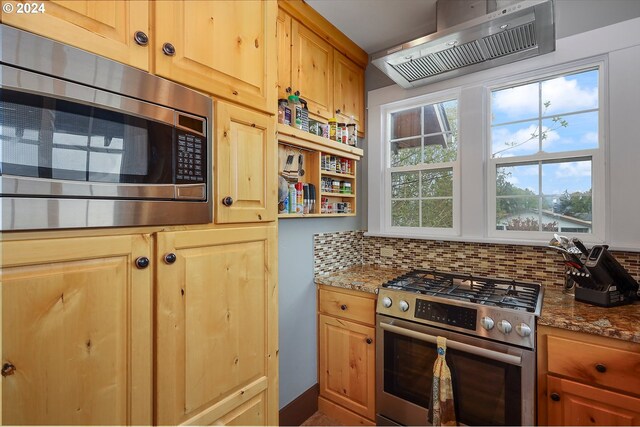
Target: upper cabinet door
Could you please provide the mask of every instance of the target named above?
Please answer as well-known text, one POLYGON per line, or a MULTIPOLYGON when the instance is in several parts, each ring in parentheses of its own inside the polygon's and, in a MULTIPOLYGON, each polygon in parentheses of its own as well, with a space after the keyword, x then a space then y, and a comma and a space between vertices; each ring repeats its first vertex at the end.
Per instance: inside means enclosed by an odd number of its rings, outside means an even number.
POLYGON ((156 74, 232 101, 274 114, 277 108, 276 89, 276 31, 277 3, 273 1, 244 0, 240 1, 210 1, 189 0, 185 1, 161 1, 153 2, 155 10, 155 26, 154 49, 156 74))
POLYGON ((14 9, 11 13, 2 12, 2 22, 106 57, 144 70, 149 70, 149 48, 137 44, 134 39, 136 32, 140 31, 149 37, 149 6, 147 0, 126 1, 122 0, 53 0, 46 2, 5 2, 12 4, 14 9), (41 3, 44 8, 44 13, 17 13, 19 7, 30 8, 41 3), (17 4, 24 3, 24 6, 17 4))
POLYGON ((310 113, 328 119, 334 116, 333 107, 333 47, 317 35, 293 19, 292 26, 292 85, 293 91, 299 91, 301 97, 307 101, 310 113))
POLYGON ((10 425, 150 425, 152 421, 153 364, 152 359, 152 276, 153 272, 151 239, 149 235, 124 235, 84 238, 61 238, 32 241, 6 241, 2 243, 2 363, 4 370, 2 380, 2 423, 10 425))
POLYGON ((334 106, 339 122, 352 123, 356 123, 360 133, 364 133, 364 70, 338 51, 334 49, 334 106))
POLYGON ((278 98, 286 98, 291 90, 291 46, 292 42, 291 33, 291 29, 292 21, 291 16, 279 9, 276 23, 277 41, 278 85, 278 98))
POLYGON ((215 223, 263 222, 275 220, 277 212, 277 190, 276 181, 277 169, 276 160, 277 146, 274 121, 272 117, 230 104, 217 102, 215 108, 216 113, 215 128, 216 143, 215 148, 215 219, 215 223))

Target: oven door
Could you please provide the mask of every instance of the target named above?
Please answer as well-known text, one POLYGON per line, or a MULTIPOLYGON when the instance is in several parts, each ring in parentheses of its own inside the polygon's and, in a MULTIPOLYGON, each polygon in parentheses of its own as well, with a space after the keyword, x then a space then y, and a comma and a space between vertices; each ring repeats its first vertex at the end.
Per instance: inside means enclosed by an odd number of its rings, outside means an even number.
POLYGON ((533 425, 535 421, 535 355, 533 351, 490 341, 377 314, 376 376, 378 424, 421 425, 430 424, 428 409, 430 405, 434 363, 437 356, 436 337, 441 336, 447 339, 446 359, 451 371, 457 423, 469 425, 533 425))

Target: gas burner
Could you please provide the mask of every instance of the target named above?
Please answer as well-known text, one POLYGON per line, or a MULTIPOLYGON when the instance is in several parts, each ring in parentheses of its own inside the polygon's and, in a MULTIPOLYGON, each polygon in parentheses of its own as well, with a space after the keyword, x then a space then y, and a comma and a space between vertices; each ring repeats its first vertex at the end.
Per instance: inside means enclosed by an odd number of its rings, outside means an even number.
POLYGON ((383 285, 383 288, 399 290, 448 299, 467 301, 472 303, 532 312, 536 311, 540 285, 531 283, 517 282, 512 280, 478 277, 467 274, 446 273, 433 270, 414 270, 399 277, 383 285))

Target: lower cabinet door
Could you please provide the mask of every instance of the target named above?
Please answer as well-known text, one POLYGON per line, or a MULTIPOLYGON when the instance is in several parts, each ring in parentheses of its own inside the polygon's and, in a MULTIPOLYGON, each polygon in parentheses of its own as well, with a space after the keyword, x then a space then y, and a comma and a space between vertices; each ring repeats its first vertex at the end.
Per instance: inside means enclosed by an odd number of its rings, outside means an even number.
POLYGON ((136 259, 151 259, 151 247, 149 235, 120 236, 16 241, 2 242, 2 424, 19 425, 149 425, 152 421, 152 266, 142 261, 136 267, 136 259))
POLYGON ((576 425, 623 426, 640 426, 640 398, 634 397, 563 379, 548 375, 547 379, 548 399, 547 407, 548 413, 548 425, 572 426, 576 425))
POLYGON ((330 400, 360 415, 373 420, 375 415, 375 329, 333 317, 320 314, 319 319, 319 372, 320 394, 330 400))
POLYGON ((190 424, 207 425, 215 423, 276 425, 278 421, 277 384, 277 294, 275 263, 276 227, 245 227, 225 229, 170 232, 158 233, 157 303, 156 354, 156 423, 162 425, 190 424))

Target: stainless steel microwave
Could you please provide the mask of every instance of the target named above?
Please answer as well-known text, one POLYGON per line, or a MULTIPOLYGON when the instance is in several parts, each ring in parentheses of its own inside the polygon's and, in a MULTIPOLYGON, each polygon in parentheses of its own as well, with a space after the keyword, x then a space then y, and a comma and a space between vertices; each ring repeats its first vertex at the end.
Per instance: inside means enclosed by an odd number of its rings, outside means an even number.
POLYGON ((33 34, 0 25, 0 188, 2 199, 1 230, 57 229, 63 228, 189 224, 212 222, 211 171, 213 103, 210 97, 139 70, 33 34))

